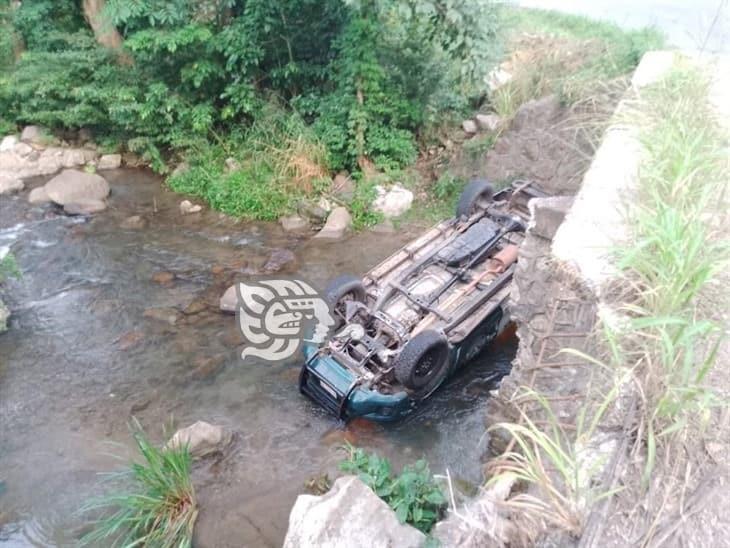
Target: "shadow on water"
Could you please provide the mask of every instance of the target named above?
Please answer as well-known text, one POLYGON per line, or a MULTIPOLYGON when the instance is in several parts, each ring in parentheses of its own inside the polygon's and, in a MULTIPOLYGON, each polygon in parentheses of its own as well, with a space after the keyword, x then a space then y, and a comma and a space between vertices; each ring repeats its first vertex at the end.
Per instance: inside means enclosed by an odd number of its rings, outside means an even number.
POLYGON ((11 246, 23 273, 23 280, 10 282, 6 300, 14 311, 10 331, 0 337, 0 543, 4 546, 73 546, 81 525, 75 509, 100 490, 99 473, 114 470, 120 462, 111 455, 133 456, 128 427, 132 415, 139 419, 155 442, 164 440, 165 430, 200 420, 221 424, 237 432, 233 446, 221 458, 196 465, 195 480, 202 508, 195 534, 198 546, 281 546, 289 510, 307 478, 324 473, 335 474, 343 453, 339 448, 346 440, 388 456, 398 466, 424 456, 435 473, 446 471, 471 482, 479 482, 485 442, 485 402, 492 387, 492 371, 506 371, 515 351, 513 342, 492 348, 402 423, 386 426, 359 422, 343 427, 296 391, 297 362, 243 364, 239 358, 241 338, 233 318, 217 312, 217 300, 229 282, 261 268, 277 250, 290 250, 295 256, 284 268, 321 287, 329 278, 343 272, 361 273, 419 233, 417 227, 408 227, 388 236, 364 232, 337 243, 321 245, 290 237, 273 224, 237 222, 212 212, 184 217, 178 211, 179 197, 167 192, 152 175, 123 169, 108 174, 113 191, 109 210, 88 221, 59 215, 51 206, 28 206, 25 194, 0 198, 0 246, 11 246), (124 220, 139 214, 143 220, 132 228, 124 220))

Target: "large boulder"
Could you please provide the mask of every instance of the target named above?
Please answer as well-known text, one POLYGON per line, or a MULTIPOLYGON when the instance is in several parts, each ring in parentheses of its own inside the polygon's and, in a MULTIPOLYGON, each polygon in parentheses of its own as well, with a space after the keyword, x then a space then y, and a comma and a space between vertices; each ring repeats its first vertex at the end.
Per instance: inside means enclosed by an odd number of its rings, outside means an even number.
POLYGON ((185 428, 178 430, 168 442, 166 446, 169 449, 187 445, 190 454, 195 458, 203 457, 222 450, 231 442, 232 435, 223 428, 203 421, 198 421, 193 424, 185 428))
POLYGON ((319 239, 341 239, 351 225, 351 216, 345 207, 336 207, 329 215, 323 228, 313 237, 319 239))
POLYGON ((21 141, 35 143, 40 143, 43 139, 46 133, 41 127, 35 125, 31 125, 25 127, 22 132, 21 137, 21 141))
POLYGON ((374 210, 380 212, 387 218, 397 217, 409 210, 415 197, 412 192, 397 184, 388 189, 379 185, 376 188, 377 195, 372 204, 374 210))
POLYGON ((34 204, 44 204, 52 201, 46 192, 45 187, 41 186, 42 187, 37 187, 31 190, 28 196, 29 203, 34 204))
POLYGON ((92 174, 76 170, 66 169, 46 183, 45 188, 47 196, 57 204, 63 205, 91 200, 102 201, 110 194, 110 187, 106 180, 98 174, 92 174))
POLYGON ((307 546, 316 546, 320 548, 337 548, 344 546, 351 548, 395 547, 402 548, 414 548, 423 546, 427 540, 425 535, 409 525, 400 523, 391 508, 356 476, 346 476, 338 479, 329 491, 322 496, 300 495, 292 508, 289 519, 289 526, 284 543, 284 548, 297 548, 307 546))

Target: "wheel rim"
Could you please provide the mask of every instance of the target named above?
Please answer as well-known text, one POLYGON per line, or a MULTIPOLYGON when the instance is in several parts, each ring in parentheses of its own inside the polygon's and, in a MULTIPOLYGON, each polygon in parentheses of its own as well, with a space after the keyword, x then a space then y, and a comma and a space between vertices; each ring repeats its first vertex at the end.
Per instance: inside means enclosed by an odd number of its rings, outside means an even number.
POLYGON ((412 381, 417 385, 423 385, 426 381, 432 377, 438 365, 438 349, 432 348, 426 353, 416 366, 413 372, 412 381))

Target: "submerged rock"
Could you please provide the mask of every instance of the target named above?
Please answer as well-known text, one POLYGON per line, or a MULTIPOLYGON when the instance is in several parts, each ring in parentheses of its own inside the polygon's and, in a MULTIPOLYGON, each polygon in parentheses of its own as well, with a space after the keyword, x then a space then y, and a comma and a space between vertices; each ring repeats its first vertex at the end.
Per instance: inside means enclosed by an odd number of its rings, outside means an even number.
POLYGON ((322 239, 341 239, 345 234, 351 224, 351 216, 345 207, 337 207, 330 213, 324 226, 313 238, 322 239))
POLYGON ((168 442, 165 447, 169 449, 187 445, 190 453, 194 458, 198 458, 203 457, 224 449, 232 439, 231 433, 219 426, 213 425, 203 421, 199 421, 187 427, 179 430, 178 430, 168 442))
POLYGON ((285 232, 306 232, 309 228, 309 222, 305 219, 297 215, 291 216, 285 216, 280 218, 279 221, 285 232))
POLYGON ((153 274, 152 279, 153 282, 163 285, 167 285, 171 283, 175 280, 175 274, 171 272, 167 271, 160 271, 153 274))
POLYGON ((317 546, 321 548, 338 548, 343 545, 352 548, 393 547, 412 548, 423 546, 426 541, 426 536, 412 526, 400 523, 392 509, 356 476, 346 476, 337 479, 330 491, 321 496, 300 495, 292 508, 289 519, 289 526, 284 543, 284 548, 297 548, 301 546, 317 546))
POLYGON ((121 228, 129 230, 140 229, 144 228, 148 222, 142 216, 138 215, 134 215, 127 218, 120 224, 121 228))
POLYGON ((110 194, 110 189, 109 185, 105 179, 99 175, 87 173, 81 171, 70 169, 66 169, 46 183, 45 190, 48 197, 57 204, 63 205, 91 200, 102 201, 110 194))
POLYGON ((267 261, 263 266, 263 270, 268 273, 277 272, 296 261, 296 257, 294 253, 287 249, 274 249, 267 261))
POLYGON ((104 211, 107 207, 106 201, 100 200, 87 199, 85 200, 79 200, 67 203, 64 206, 64 211, 70 215, 89 215, 104 211))

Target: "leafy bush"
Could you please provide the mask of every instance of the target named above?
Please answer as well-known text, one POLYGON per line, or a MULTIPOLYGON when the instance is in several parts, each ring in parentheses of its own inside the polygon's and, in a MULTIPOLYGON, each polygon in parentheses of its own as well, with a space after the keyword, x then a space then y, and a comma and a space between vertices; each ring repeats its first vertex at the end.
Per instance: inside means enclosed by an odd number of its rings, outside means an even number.
POLYGON ((153 546, 163 548, 187 548, 191 547, 193 530, 198 512, 194 489, 190 479, 191 457, 187 448, 160 449, 151 444, 137 423, 133 435, 143 463, 133 463, 130 470, 110 475, 110 479, 129 487, 121 487, 122 492, 109 494, 86 505, 84 511, 88 512, 111 511, 113 512, 93 522, 94 529, 82 539, 82 545, 111 545, 129 548, 133 546, 153 546))
POLYGON ((5 249, 0 249, 0 283, 11 277, 18 279, 21 277, 21 273, 14 255, 5 249))
POLYGON ((394 476, 388 460, 375 454, 368 454, 362 449, 348 446, 349 457, 340 464, 343 471, 354 473, 394 510, 401 523, 408 523, 425 533, 429 532, 446 507, 446 499, 431 475, 426 461, 420 460, 410 466, 406 466, 399 475, 394 476))

